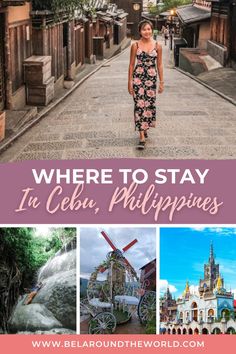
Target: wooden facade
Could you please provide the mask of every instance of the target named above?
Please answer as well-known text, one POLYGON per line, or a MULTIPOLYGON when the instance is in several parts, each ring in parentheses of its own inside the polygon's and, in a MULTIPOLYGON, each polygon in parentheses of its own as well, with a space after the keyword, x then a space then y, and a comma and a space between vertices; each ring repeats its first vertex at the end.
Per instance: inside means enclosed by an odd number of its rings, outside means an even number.
POLYGON ((211 44, 210 44, 213 55, 220 56, 220 46, 224 47, 225 53, 222 64, 225 65, 236 65, 236 6, 235 2, 231 0, 227 0, 215 1, 213 0, 212 3, 211 28, 211 44), (213 48, 214 42, 216 45, 214 49, 213 48))
POLYGON ((0 109, 8 108, 9 109, 17 109, 23 107, 25 103, 24 77, 23 72, 23 61, 32 54, 32 35, 30 13, 30 4, 23 1, 1 1, 0 4, 0 70, 0 109), (14 6, 8 6, 9 4, 14 6))
MULTIPOLYGON (((202 50, 206 50, 208 41, 210 37, 211 3, 204 0, 193 0, 192 3, 187 5, 178 7, 176 11, 179 21, 179 33, 181 37, 185 40, 189 48, 197 48, 202 50)), ((170 25, 170 21, 167 23, 170 25)))
POLYGON ((229 46, 230 33, 229 32, 229 8, 228 4, 217 2, 213 2, 212 5, 211 27, 211 40, 215 41, 215 42, 227 47, 229 46))
POLYGON ((5 31, 5 14, 0 12, 0 111, 4 109, 5 108, 6 96, 6 82, 5 63, 5 47, 4 43, 5 31))
POLYGON ((122 40, 126 37, 127 21, 127 15, 122 10, 116 12, 112 15, 98 17, 94 19, 86 18, 82 15, 77 18, 70 19, 64 14, 60 14, 60 19, 56 17, 51 11, 45 10, 32 11, 32 6, 30 1, 24 1, 10 0, 8 1, 0 0, 0 111, 6 109, 22 109, 26 103, 26 95, 28 84, 24 76, 24 68, 23 64, 28 57, 35 56, 51 56, 51 74, 54 78, 55 82, 60 85, 66 80, 73 80, 80 67, 86 63, 93 63, 96 52, 94 45, 94 38, 98 39, 101 38, 102 50, 103 53, 115 44, 120 44, 122 40))
POLYGON ((97 18, 97 20, 93 22, 93 37, 99 37, 103 38, 104 46, 105 49, 111 47, 113 43, 114 23, 114 21, 112 17, 106 16, 100 16, 100 14, 97 18))
POLYGON ((23 65, 24 60, 29 57, 32 53, 31 42, 30 38, 31 38, 30 20, 27 20, 18 22, 9 24, 9 36, 11 59, 11 70, 12 92, 14 93, 24 84, 23 65))
POLYGON ((114 35, 113 33, 114 39, 114 44, 119 44, 126 38, 127 26, 127 20, 126 13, 124 16, 120 15, 119 18, 119 23, 115 23, 114 26, 114 35))
POLYGON ((125 9, 119 9, 117 4, 111 2, 105 9, 99 10, 97 12, 96 17, 93 21, 93 46, 95 56, 99 59, 103 59, 110 48, 114 45, 119 45, 127 36, 127 19, 128 13, 123 10, 125 9))
POLYGON ((92 21, 89 21, 89 20, 84 23, 84 38, 85 44, 84 48, 85 54, 84 52, 85 58, 85 62, 89 63, 93 63, 93 26, 92 21))
POLYGON ((117 4, 118 8, 124 9, 124 11, 128 13, 127 24, 128 35, 135 39, 139 39, 140 38, 138 30, 138 24, 142 19, 143 5, 143 1, 141 0, 111 0, 111 3, 117 4))
POLYGON ((77 68, 85 63, 85 32, 84 25, 83 23, 79 23, 74 27, 75 39, 75 64, 77 68))
POLYGON ((70 20, 66 18, 60 22, 54 22, 53 15, 46 14, 35 12, 32 15, 33 37, 33 51, 35 55, 48 55, 52 56, 52 74, 55 78, 55 82, 61 79, 73 79, 79 67, 86 63, 91 63, 93 55, 93 44, 92 40, 93 32, 93 27, 91 21, 88 19, 83 19, 77 18, 70 20))
POLYGON ((231 64, 235 66, 236 68, 236 5, 235 3, 233 4, 232 2, 230 9, 230 56, 231 64))
POLYGON ((61 78, 71 77, 72 66, 75 60, 75 46, 74 46, 76 31, 74 27, 74 20, 68 21, 67 19, 55 24, 53 15, 42 14, 36 14, 35 11, 32 15, 32 28, 33 38, 33 51, 34 55, 48 56, 52 56, 52 74, 56 81, 61 78))

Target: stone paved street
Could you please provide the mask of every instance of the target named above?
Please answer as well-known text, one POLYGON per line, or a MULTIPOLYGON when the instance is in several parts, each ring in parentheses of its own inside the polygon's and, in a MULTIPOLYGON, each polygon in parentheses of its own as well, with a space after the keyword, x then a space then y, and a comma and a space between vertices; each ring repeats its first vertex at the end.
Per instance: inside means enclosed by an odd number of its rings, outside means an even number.
POLYGON ((73 94, 66 99, 37 124, 21 137, 6 151, 0 157, 0 162, 16 161, 30 159, 80 159, 128 157, 171 159, 229 159, 236 158, 236 107, 197 82, 179 72, 170 66, 170 58, 167 47, 164 47, 165 78, 165 92, 158 97, 158 127, 150 131, 149 138, 145 151, 137 151, 136 146, 138 135, 134 130, 133 117, 133 101, 127 92, 127 74, 129 55, 129 49, 103 67, 75 90, 73 94))

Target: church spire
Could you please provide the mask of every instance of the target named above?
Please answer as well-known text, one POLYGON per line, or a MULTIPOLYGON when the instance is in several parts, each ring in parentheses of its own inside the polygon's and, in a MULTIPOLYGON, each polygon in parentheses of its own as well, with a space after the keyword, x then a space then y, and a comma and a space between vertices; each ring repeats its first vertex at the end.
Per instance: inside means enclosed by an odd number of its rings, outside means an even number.
POLYGON ((213 243, 211 240, 210 251, 209 262, 210 264, 214 264, 215 263, 214 254, 213 243))
POLYGON ((223 287, 221 275, 220 277, 220 274, 217 280, 217 284, 216 287, 219 292, 222 288, 223 287))
POLYGON ((188 297, 189 299, 190 294, 190 290, 189 283, 187 280, 186 283, 185 289, 183 293, 183 297, 187 299, 188 297))

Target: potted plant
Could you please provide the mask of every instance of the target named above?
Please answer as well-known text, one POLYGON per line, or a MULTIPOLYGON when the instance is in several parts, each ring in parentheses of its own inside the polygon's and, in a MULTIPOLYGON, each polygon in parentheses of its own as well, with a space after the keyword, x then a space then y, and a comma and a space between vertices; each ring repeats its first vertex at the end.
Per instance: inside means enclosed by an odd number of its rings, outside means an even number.
POLYGON ((5 137, 5 111, 0 111, 0 141, 2 141, 5 137))

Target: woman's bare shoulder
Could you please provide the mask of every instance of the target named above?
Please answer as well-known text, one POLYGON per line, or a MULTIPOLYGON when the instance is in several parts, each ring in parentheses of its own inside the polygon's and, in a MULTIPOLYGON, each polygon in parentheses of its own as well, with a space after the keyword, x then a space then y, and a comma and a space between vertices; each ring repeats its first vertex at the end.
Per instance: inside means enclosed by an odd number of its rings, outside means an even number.
POLYGON ((132 43, 131 48, 133 50, 137 50, 138 46, 138 41, 136 41, 132 43))

